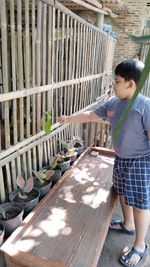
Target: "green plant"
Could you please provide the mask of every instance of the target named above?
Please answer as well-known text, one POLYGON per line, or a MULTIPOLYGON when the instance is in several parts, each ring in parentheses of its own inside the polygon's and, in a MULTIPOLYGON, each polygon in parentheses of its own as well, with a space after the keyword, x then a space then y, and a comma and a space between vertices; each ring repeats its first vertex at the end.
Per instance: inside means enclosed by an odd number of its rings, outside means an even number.
POLYGON ((33 172, 35 176, 40 182, 42 184, 46 181, 50 180, 50 179, 53 175, 55 172, 54 170, 50 170, 42 169, 38 171, 33 170, 33 172))
POLYGON ((51 112, 47 111, 47 113, 46 111, 40 121, 41 123, 41 127, 42 125, 44 132, 45 130, 45 134, 49 134, 51 132, 52 120, 52 116, 51 112))
POLYGON ((26 197, 27 199, 27 193, 30 193, 32 191, 34 183, 33 182, 33 177, 31 176, 27 179, 24 178, 20 175, 18 175, 17 178, 17 185, 19 186, 20 190, 18 193, 19 198, 25 199, 26 197))

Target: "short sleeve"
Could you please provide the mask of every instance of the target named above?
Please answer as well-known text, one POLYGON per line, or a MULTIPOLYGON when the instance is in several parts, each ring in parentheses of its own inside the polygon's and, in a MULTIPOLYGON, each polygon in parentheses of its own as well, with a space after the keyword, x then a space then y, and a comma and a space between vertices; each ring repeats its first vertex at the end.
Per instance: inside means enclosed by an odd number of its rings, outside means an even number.
POLYGON ((148 99, 145 104, 145 107, 143 115, 143 122, 144 128, 146 131, 150 131, 150 99, 148 99))
POLYGON ((97 115, 102 118, 106 119, 107 117, 107 102, 106 102, 94 110, 94 111, 96 114, 97 115))
POLYGON ((102 118, 107 120, 109 119, 108 116, 108 111, 111 106, 111 109, 113 105, 116 101, 116 99, 114 96, 112 97, 103 104, 96 108, 94 111, 96 114, 97 115, 102 118))

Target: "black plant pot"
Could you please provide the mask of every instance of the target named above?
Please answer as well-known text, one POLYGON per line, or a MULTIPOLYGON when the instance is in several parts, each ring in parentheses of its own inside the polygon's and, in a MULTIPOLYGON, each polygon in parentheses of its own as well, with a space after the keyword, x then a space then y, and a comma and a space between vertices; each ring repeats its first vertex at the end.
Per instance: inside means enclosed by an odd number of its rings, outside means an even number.
POLYGON ((31 192, 29 193, 27 193, 27 198, 25 199, 19 198, 18 193, 20 190, 18 189, 14 191, 9 194, 9 200, 12 202, 16 202, 21 203, 21 204, 23 207, 25 215, 26 215, 33 210, 36 205, 38 204, 39 200, 40 193, 38 189, 37 188, 33 188, 31 192))
POLYGON ((4 224, 0 224, 0 247, 3 243, 5 233, 5 229, 4 224))
POLYGON ((40 193, 40 199, 44 197, 49 191, 52 185, 52 178, 49 180, 43 182, 45 183, 41 184, 40 181, 36 178, 34 176, 34 187, 38 189, 40 193))
POLYGON ((24 213, 22 205, 18 203, 7 202, 0 205, 1 208, 6 210, 6 215, 5 213, 6 218, 4 219, 2 215, 2 213, 0 213, 0 223, 4 225, 6 234, 10 234, 21 224, 23 217, 23 213, 24 213))
POLYGON ((70 166, 70 161, 71 163, 70 158, 68 159, 67 157, 63 162, 59 162, 57 163, 58 167, 62 170, 63 173, 68 170, 70 166))
POLYGON ((52 180, 52 186, 59 180, 62 174, 62 170, 61 169, 58 169, 54 170, 55 172, 51 178, 52 180))
POLYGON ((74 153, 73 157, 72 155, 70 159, 70 164, 73 164, 77 157, 77 154, 79 153, 75 152, 74 153))
POLYGON ((75 147, 77 152, 77 156, 78 156, 82 153, 84 149, 84 145, 81 143, 77 142, 74 147, 75 147))
MULTIPOLYGON (((52 186, 59 180, 62 174, 62 169, 61 169, 58 167, 57 166, 55 170, 54 168, 55 173, 51 176, 52 186)), ((43 167, 43 169, 49 170, 52 168, 50 166, 47 166, 43 167)))

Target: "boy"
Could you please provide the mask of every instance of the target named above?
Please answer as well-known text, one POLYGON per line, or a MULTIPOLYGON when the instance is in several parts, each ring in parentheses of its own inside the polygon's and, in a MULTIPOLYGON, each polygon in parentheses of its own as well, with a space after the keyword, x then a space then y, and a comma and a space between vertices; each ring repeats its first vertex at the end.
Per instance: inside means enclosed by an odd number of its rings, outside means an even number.
MULTIPOLYGON (((145 259, 148 251, 148 247, 145 243, 145 238, 150 222, 150 99, 139 94, 134 103, 130 111, 129 111, 121 128, 117 140, 113 140, 113 146, 116 153, 113 174, 113 184, 120 199, 124 220, 123 222, 111 222, 110 229, 128 234, 135 234, 135 241, 133 247, 125 253, 121 255, 120 260, 123 266, 141 266, 145 259)), ((129 101, 132 97, 135 91, 144 67, 143 63, 137 60, 132 59, 128 59, 118 65, 115 70, 115 96, 93 111, 83 113, 69 116, 63 116, 59 118, 59 123, 78 123, 96 121, 103 118, 109 120, 112 127, 112 134, 129 101)))

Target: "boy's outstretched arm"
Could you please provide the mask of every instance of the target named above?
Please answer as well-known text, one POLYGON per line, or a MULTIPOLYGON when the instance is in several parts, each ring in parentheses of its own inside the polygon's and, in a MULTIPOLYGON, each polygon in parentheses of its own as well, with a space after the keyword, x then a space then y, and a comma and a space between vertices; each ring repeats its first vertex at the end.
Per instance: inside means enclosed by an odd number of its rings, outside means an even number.
POLYGON ((94 121, 92 122, 100 121, 103 119, 101 118, 97 115, 96 114, 95 112, 91 111, 85 111, 85 112, 77 114, 75 114, 68 116, 62 116, 58 118, 58 122, 62 124, 73 123, 79 123, 90 122, 94 121))

